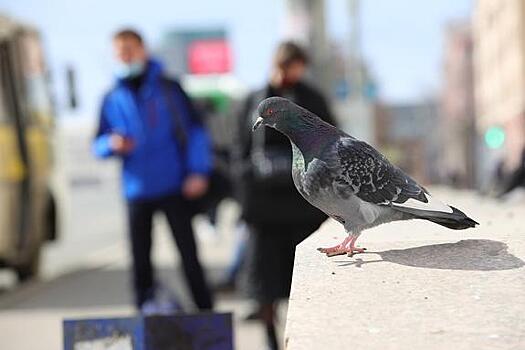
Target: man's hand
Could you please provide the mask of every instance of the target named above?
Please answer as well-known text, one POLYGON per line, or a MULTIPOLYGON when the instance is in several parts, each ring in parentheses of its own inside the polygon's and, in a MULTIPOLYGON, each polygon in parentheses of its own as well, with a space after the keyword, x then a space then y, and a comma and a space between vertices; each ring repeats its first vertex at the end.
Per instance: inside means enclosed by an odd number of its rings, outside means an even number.
POLYGON ((185 198, 191 200, 199 198, 203 196, 207 191, 209 186, 209 182, 208 178, 202 175, 193 174, 188 176, 184 181, 182 188, 182 193, 185 198))
POLYGON ((133 150, 134 146, 134 142, 131 138, 125 137, 119 134, 114 134, 110 135, 109 143, 111 148, 114 153, 122 155, 126 155, 128 154, 133 150))

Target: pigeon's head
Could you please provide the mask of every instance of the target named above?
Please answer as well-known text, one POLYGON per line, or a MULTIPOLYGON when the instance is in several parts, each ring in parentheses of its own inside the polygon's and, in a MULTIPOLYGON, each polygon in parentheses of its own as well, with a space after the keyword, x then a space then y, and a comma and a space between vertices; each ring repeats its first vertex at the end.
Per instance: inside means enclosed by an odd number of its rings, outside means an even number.
POLYGON ((276 129, 280 131, 285 131, 287 126, 295 119, 294 116, 297 116, 300 112, 301 108, 286 98, 278 97, 271 97, 262 101, 257 108, 257 118, 253 126, 253 132, 261 125, 265 125, 276 129))

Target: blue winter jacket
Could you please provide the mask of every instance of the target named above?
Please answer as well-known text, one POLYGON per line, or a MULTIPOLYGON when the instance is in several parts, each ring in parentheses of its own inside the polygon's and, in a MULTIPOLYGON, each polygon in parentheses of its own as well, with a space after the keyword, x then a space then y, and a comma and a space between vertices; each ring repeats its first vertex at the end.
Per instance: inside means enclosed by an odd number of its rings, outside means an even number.
POLYGON ((135 92, 125 81, 119 80, 116 85, 104 98, 100 116, 99 127, 93 145, 93 151, 96 156, 103 158, 115 155, 109 147, 109 137, 111 133, 117 133, 133 139, 135 146, 131 153, 121 157, 123 162, 123 185, 126 198, 131 200, 154 198, 170 194, 180 193, 183 180, 188 174, 209 174, 212 160, 209 136, 197 116, 187 96, 177 82, 164 78, 160 64, 152 59, 147 63, 147 69, 142 85, 135 92), (184 140, 180 140, 180 130, 183 130, 184 140), (167 101, 171 97, 171 104, 167 101))

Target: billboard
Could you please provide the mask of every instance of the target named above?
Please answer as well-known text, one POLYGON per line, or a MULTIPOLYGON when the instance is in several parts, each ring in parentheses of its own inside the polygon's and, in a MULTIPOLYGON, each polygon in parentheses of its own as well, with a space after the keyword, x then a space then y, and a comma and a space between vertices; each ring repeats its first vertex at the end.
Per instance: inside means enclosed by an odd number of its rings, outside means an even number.
POLYGON ((229 73, 233 70, 232 53, 230 44, 224 29, 219 28, 217 29, 195 30, 176 30, 168 31, 164 36, 160 49, 159 55, 163 60, 169 73, 177 75, 184 74, 206 75, 209 74, 222 74, 229 73))

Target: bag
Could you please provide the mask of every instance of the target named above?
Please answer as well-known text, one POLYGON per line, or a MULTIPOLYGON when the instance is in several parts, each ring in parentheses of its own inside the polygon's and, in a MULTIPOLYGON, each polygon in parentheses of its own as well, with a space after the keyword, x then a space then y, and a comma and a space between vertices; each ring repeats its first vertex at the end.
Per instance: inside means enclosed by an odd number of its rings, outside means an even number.
MULTIPOLYGON (((214 207, 223 199, 229 196, 231 185, 228 176, 218 169, 217 165, 214 165, 209 177, 209 186, 207 191, 202 197, 192 200, 188 200, 188 204, 193 215, 205 213, 214 207)), ((179 115, 178 107, 173 102, 172 98, 170 97, 171 89, 175 84, 167 78, 163 78, 162 85, 163 94, 172 117, 174 129, 173 132, 175 138, 179 145, 182 154, 184 154, 187 146, 188 136, 183 123, 179 115)))

